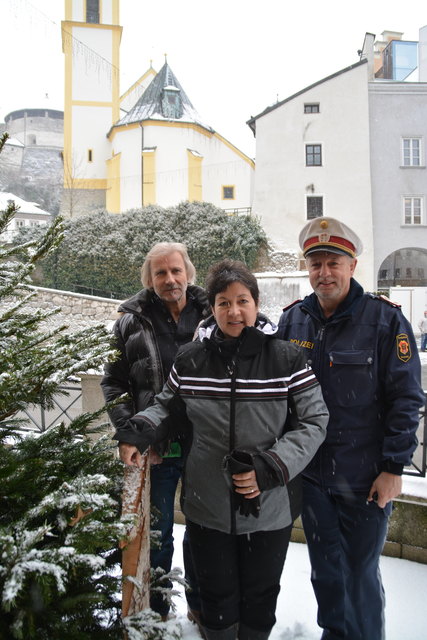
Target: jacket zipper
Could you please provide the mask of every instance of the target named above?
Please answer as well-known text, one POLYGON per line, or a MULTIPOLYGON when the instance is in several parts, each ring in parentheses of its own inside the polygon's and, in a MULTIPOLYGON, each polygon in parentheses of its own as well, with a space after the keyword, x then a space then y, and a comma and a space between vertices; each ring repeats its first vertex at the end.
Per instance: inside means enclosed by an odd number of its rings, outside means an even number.
MULTIPOLYGON (((230 384, 230 425, 229 448, 229 454, 235 449, 235 425, 236 381, 236 362, 234 357, 227 365, 227 372, 230 376, 231 379, 230 384)), ((231 534, 236 534, 236 512, 234 508, 234 492, 232 487, 231 490, 231 498, 230 502, 231 516, 231 534)))

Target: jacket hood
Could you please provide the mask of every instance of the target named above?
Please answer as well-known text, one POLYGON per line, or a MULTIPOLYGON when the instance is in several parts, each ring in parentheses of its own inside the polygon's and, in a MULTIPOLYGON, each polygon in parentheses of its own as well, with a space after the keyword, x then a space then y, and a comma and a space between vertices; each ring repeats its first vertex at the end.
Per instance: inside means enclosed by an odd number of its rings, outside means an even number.
MULTIPOLYGON (((118 312, 125 313, 130 313, 136 315, 144 315, 148 305, 153 303, 154 300, 159 299, 152 289, 143 289, 133 296, 119 305, 118 312)), ((210 309, 207 297, 204 289, 196 285, 188 285, 187 290, 187 296, 192 299, 197 306, 204 311, 204 315, 208 315, 210 309)))

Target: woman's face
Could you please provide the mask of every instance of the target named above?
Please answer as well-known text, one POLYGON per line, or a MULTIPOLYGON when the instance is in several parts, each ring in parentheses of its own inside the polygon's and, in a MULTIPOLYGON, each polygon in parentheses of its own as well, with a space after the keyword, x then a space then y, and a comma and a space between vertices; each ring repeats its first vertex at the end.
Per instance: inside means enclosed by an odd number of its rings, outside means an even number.
POLYGON ((258 306, 255 302, 250 291, 246 286, 239 282, 233 282, 222 292, 216 294, 215 301, 212 311, 219 327, 224 335, 229 338, 238 338, 245 326, 254 326, 256 321, 258 306))

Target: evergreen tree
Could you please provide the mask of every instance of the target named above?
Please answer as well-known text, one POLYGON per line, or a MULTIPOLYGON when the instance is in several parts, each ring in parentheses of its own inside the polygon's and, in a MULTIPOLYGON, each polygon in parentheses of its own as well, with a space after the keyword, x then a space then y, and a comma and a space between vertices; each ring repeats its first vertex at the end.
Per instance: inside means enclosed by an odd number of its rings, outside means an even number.
MULTIPOLYGON (((58 218, 43 237, 14 247, 0 246, 0 595, 0 639, 74 640, 121 639, 126 628, 130 640, 143 640, 160 637, 171 640, 180 636, 178 626, 160 622, 150 610, 122 621, 120 614, 121 577, 119 567, 119 541, 124 539, 130 523, 120 518, 120 499, 123 468, 114 453, 109 436, 88 438, 88 434, 100 431, 90 426, 101 412, 81 415, 69 425, 59 424, 42 433, 24 435, 16 413, 32 405, 50 408, 60 385, 79 373, 96 368, 115 355, 110 345, 110 334, 101 326, 71 333, 64 326, 49 331, 44 324, 52 313, 27 309, 26 304, 33 294, 28 285, 36 264, 61 242, 62 223, 58 218)), ((13 204, 0 214, 0 235, 17 211, 13 204)))

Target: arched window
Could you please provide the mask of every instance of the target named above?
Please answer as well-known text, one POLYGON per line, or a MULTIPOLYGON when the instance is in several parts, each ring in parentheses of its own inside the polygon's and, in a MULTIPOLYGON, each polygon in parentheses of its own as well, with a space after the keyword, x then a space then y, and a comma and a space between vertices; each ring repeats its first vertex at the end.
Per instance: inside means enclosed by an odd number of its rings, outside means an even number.
POLYGON ((417 248, 405 248, 396 251, 389 255, 382 263, 379 269, 378 278, 378 289, 384 289, 396 286, 427 286, 427 249, 417 248))

